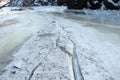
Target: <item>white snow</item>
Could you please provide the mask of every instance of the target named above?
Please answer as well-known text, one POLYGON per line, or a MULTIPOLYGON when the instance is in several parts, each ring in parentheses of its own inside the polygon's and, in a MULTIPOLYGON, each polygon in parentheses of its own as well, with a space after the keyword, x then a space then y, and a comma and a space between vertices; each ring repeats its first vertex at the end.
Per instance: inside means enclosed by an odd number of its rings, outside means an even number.
POLYGON ((117 6, 117 3, 115 3, 111 0, 108 0, 108 2, 110 2, 116 6, 117 6))
POLYGON ((118 2, 118 6, 120 6, 120 0, 118 2))
MULTIPOLYGON (((85 80, 120 80, 120 61, 119 63, 120 55, 120 26, 119 24, 120 20, 120 16, 115 14, 119 14, 118 10, 114 12, 108 11, 103 11, 103 13, 97 10, 92 12, 97 14, 93 15, 91 11, 87 12, 91 14, 79 15, 73 15, 63 14, 65 8, 56 8, 50 7, 44 8, 46 7, 40 8, 36 7, 34 11, 28 11, 30 10, 18 12, 14 11, 9 13, 3 14, 1 12, 0 16, 3 20, 0 21, 0 25, 1 24, 7 20, 17 20, 16 24, 12 24, 9 26, 5 26, 0 28, 0 39, 4 39, 3 40, 3 42, 0 40, 0 45, 1 43, 3 47, 3 44, 6 38, 7 38, 5 44, 7 44, 6 42, 10 43, 11 41, 7 40, 10 39, 10 38, 16 42, 17 43, 11 44, 15 46, 18 45, 19 42, 23 44, 25 37, 32 36, 29 34, 33 34, 33 37, 25 43, 19 51, 14 56, 14 61, 5 68, 7 70, 3 75, 2 79, 4 78, 7 73, 7 77, 11 74, 8 72, 15 69, 10 68, 14 65, 19 68, 21 68, 24 70, 21 70, 20 74, 27 74, 24 69, 26 66, 28 69, 28 73, 39 61, 40 60, 41 61, 44 56, 48 53, 48 49, 44 48, 43 50, 41 46, 46 46, 45 44, 55 43, 55 38, 57 38, 60 29, 54 27, 57 26, 61 26, 64 30, 63 38, 62 36, 63 41, 61 41, 62 46, 65 46, 62 44, 65 44, 66 49, 72 52, 71 47, 72 49, 71 42, 69 45, 69 42, 66 37, 66 35, 74 38, 71 39, 76 42, 77 46, 77 51, 79 59, 79 61, 82 71, 85 80), (42 39, 38 38, 36 35, 40 34, 35 32, 40 31, 41 36, 42 34, 43 33, 48 34, 49 30, 52 34, 57 33, 53 38, 42 39), (27 65, 22 61, 23 57, 25 59, 29 59, 28 61, 29 65, 27 65), (57 24, 55 25, 53 24, 51 28, 45 27, 47 26, 52 23, 50 22, 56 22, 57 24), (41 57, 37 56, 39 51, 45 54, 41 54, 41 57), (13 15, 14 13, 15 17, 9 17, 11 18, 8 17, 13 15), (27 35, 21 35, 21 33, 27 35), (53 31, 52 33, 52 28, 53 26, 53 31), (43 27, 42 29, 41 31, 41 27, 43 27), (16 38, 20 38, 19 40, 16 38), (37 40, 36 42, 33 40, 37 40), (64 33, 65 31, 67 34, 64 33), (20 35, 17 37, 15 36, 20 35)), ((50 63, 49 62, 54 62, 54 60, 56 65, 60 64, 59 67, 61 64, 58 60, 63 61, 61 58, 63 59, 63 56, 66 63, 69 59, 64 55, 60 55, 60 51, 55 49, 54 44, 51 48, 54 47, 52 51, 52 55, 48 55, 47 59, 45 59, 46 61, 42 61, 46 63, 37 69, 36 74, 40 74, 41 69, 47 69, 47 67, 51 67, 50 63), (46 62, 47 60, 48 59, 51 61, 46 62)), ((66 64, 63 62, 64 70, 66 71, 67 69, 64 67, 69 65, 71 63, 66 64)), ((7 80, 12 80, 13 75, 12 77, 8 78, 5 79, 7 80)), ((47 78, 44 77, 43 80, 48 80, 48 76, 47 78)), ((34 75, 32 79, 32 80, 36 79, 34 75)), ((61 68, 57 71, 63 71, 61 68)), ((41 73, 44 74, 42 77, 45 76, 45 72, 41 73)), ((67 70, 69 71, 69 74, 71 74, 70 70, 72 69, 67 70)), ((2 49, 1 49, 0 51, 6 51, 2 49)), ((24 80, 23 76, 20 80, 22 79, 24 80)), ((18 77, 20 75, 17 75, 17 79, 18 77)), ((54 75, 57 76, 61 76, 59 75, 54 75)), ((13 79, 15 80, 15 76, 13 79)), ((50 73, 52 72, 47 71, 50 73)))

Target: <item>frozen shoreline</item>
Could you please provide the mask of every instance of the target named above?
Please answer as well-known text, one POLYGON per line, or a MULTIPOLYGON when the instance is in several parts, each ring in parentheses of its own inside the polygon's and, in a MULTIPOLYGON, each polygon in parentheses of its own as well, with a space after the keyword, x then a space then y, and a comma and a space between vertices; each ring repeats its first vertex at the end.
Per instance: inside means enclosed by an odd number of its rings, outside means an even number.
MULTIPOLYGON (((62 77, 62 80, 67 80, 62 74, 62 76, 57 74, 53 76, 54 75, 48 75, 53 72, 57 72, 56 70, 61 74, 63 68, 58 67, 57 65, 61 66, 65 66, 64 67, 63 75, 65 70, 67 73, 66 77, 72 80, 73 80, 72 69, 71 70, 70 66, 69 69, 64 68, 71 65, 68 55, 63 54, 62 52, 55 47, 56 40, 58 36, 59 31, 60 30, 55 28, 54 22, 55 22, 59 23, 55 25, 60 26, 70 35, 67 35, 68 36, 74 36, 73 40, 76 42, 77 46, 77 50, 79 61, 82 71, 85 80, 102 80, 106 79, 111 80, 113 79, 118 80, 120 79, 119 75, 120 71, 119 58, 120 60, 120 51, 119 53, 120 48, 119 27, 118 29, 112 28, 108 25, 107 26, 103 24, 104 26, 105 27, 101 27, 101 25, 78 21, 67 18, 64 18, 60 16, 54 16, 54 14, 49 14, 50 10, 48 8, 47 12, 43 11, 36 11, 34 12, 30 11, 31 20, 34 19, 34 20, 30 22, 34 22, 35 19, 38 22, 35 24, 31 24, 29 25, 35 26, 37 25, 38 27, 31 28, 32 31, 34 28, 33 34, 33 38, 27 41, 17 53, 18 54, 13 55, 14 57, 13 62, 11 62, 4 70, 6 71, 1 76, 0 78, 3 80, 6 78, 6 80, 18 80, 25 79, 25 75, 28 80, 29 77, 28 72, 30 75, 31 69, 32 71, 36 64, 40 62, 44 63, 43 64, 42 67, 37 67, 39 68, 35 71, 35 75, 31 78, 31 80, 36 78, 41 79, 38 77, 42 77, 42 80, 46 79, 46 80, 50 79, 55 80, 60 80, 57 78, 55 79, 55 76, 60 77, 62 77), (52 28, 50 29, 50 33, 55 31, 55 35, 53 36, 52 36, 48 34, 46 34, 46 36, 42 36, 41 34, 46 33, 47 29, 49 33, 49 28, 47 28, 50 24, 53 28, 54 27, 52 32, 52 28), (42 54, 42 53, 49 54, 49 49, 53 47, 52 53, 46 58, 44 58, 45 60, 40 59, 40 57, 44 57, 46 55, 42 54), (51 62, 54 63, 56 66, 56 68, 51 67, 51 62), (39 52, 41 52, 42 56, 37 57, 39 52), (24 77, 17 77, 21 75, 21 74, 25 74, 24 77), (24 60, 28 62, 29 64, 24 63, 24 60), (41 27, 44 27, 42 32, 41 30, 41 27), (37 37, 40 34, 41 39, 37 37), (45 76, 48 71, 49 73, 47 76, 45 76), (49 68, 53 69, 50 71, 49 72, 49 68), (46 45, 47 44, 50 46, 46 47, 46 45), (51 46, 51 43, 53 43, 53 46, 51 46), (16 69, 15 67, 19 68, 21 69, 16 69), (42 69, 47 71, 41 71, 42 69), (38 32, 41 31, 40 33, 36 33, 37 32, 38 32), (62 63, 60 61, 64 60, 62 63), (45 46, 44 50, 42 47, 44 47, 45 46), (9 77, 7 79, 6 75, 7 76, 9 77), (39 51, 39 47, 40 49, 41 51, 39 51), (37 18, 35 18, 33 17, 37 17, 37 18), (40 18, 38 18, 38 17, 42 17, 40 18), (49 35, 49 39, 48 36, 48 35, 49 35), (49 60, 51 61, 50 63, 49 60), (14 73, 15 70, 15 75, 14 73)), ((62 46, 66 46, 66 49, 72 53, 72 49, 73 45, 69 42, 67 38, 66 38, 66 34, 62 34, 63 38, 61 42, 62 46)), ((21 14, 28 15, 28 13, 24 11, 19 13, 19 12, 14 14, 21 14)), ((53 12, 57 12, 55 8, 55 10, 51 9, 53 12)), ((26 16, 27 20, 29 16, 26 16)), ((26 27, 25 30, 27 29, 26 27)))

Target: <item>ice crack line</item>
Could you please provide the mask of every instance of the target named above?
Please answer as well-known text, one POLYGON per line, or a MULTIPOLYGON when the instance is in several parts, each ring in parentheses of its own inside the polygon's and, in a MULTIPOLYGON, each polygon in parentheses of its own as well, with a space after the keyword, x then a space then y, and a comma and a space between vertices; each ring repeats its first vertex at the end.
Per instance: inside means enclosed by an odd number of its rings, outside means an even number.
POLYGON ((73 54, 70 53, 72 52, 69 52, 69 51, 65 49, 65 47, 58 45, 61 43, 59 43, 61 35, 61 33, 66 32, 61 26, 60 29, 61 27, 61 31, 59 35, 57 40, 56 41, 56 47, 60 48, 60 50, 67 54, 71 57, 72 56, 72 67, 74 75, 74 80, 84 80, 84 77, 83 77, 79 63, 77 54, 76 49, 76 44, 72 39, 71 40, 69 36, 68 39, 72 42, 73 46, 73 54))
POLYGON ((35 71, 42 63, 39 63, 31 72, 29 77, 28 80, 31 80, 32 76, 33 76, 35 71))
POLYGON ((71 39, 70 38, 68 39, 72 42, 74 47, 73 46, 73 50, 72 63, 73 71, 75 80, 84 80, 81 70, 79 63, 77 54, 76 50, 76 46, 75 42, 71 39))
POLYGON ((61 48, 59 49, 68 55, 71 56, 73 55, 68 51, 64 48, 66 47, 60 46, 59 47, 59 43, 60 35, 56 41, 56 47, 61 48))

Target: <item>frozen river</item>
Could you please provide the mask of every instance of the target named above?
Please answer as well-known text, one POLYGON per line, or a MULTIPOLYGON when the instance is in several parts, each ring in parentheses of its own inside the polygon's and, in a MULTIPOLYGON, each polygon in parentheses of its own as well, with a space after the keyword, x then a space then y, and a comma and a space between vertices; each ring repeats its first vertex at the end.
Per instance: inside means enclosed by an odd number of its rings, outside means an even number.
POLYGON ((118 16, 117 12, 112 13, 107 15, 101 14, 96 13, 96 15, 86 14, 67 14, 62 12, 64 11, 60 8, 40 8, 39 11, 37 7, 37 10, 33 11, 22 11, 18 12, 14 11, 0 13, 0 62, 0 69, 1 69, 9 62, 8 58, 10 58, 10 55, 16 52, 24 42, 37 32, 40 28, 47 25, 53 21, 57 22, 59 25, 63 27, 66 32, 71 33, 74 35, 78 47, 77 52, 78 50, 78 56, 79 60, 85 80, 102 80, 106 79, 111 80, 119 80, 120 78, 119 74, 120 72, 120 61, 119 63, 120 55, 120 51, 119 53, 120 47, 120 16, 118 16), (114 16, 111 15, 115 14, 114 15, 114 16))

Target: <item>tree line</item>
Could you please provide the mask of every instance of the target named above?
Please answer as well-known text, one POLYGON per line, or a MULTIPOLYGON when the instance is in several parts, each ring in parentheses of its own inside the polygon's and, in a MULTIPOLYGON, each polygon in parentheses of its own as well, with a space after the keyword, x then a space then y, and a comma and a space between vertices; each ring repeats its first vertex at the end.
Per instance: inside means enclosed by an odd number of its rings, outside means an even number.
POLYGON ((96 9, 102 9, 100 8, 105 9, 116 10, 120 9, 120 0, 111 0, 113 2, 110 2, 110 0, 62 0, 58 0, 58 5, 66 5, 68 9, 85 9, 83 8, 89 9, 93 9, 91 10, 96 9))
POLYGON ((10 2, 9 6, 46 6, 50 5, 54 6, 57 5, 57 1, 55 0, 10 0, 10 2))
POLYGON ((100 8, 104 9, 119 10, 120 8, 120 0, 112 0, 108 1, 110 0, 11 0, 9 1, 9 5, 7 4, 6 4, 1 7, 7 6, 5 5, 12 6, 49 6, 47 5, 56 6, 67 6, 68 9, 85 9, 83 8, 89 9, 93 9, 91 10, 96 9, 100 9, 100 8), (109 2, 111 1, 112 1, 113 2, 109 2))

